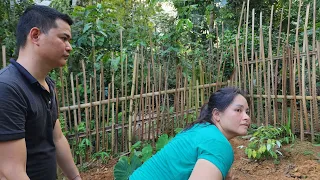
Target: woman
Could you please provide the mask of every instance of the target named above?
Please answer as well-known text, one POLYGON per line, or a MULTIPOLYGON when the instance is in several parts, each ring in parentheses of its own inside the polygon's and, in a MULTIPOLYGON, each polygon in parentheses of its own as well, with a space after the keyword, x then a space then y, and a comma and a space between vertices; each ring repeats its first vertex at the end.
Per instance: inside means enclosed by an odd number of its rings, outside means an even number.
POLYGON ((218 90, 210 96, 209 102, 202 107, 199 118, 173 139, 161 150, 140 167, 130 176, 129 180, 158 180, 175 180, 179 179, 184 180, 188 179, 193 180, 218 180, 225 179, 233 162, 234 158, 232 147, 229 140, 237 136, 246 135, 248 129, 250 125, 250 118, 248 114, 249 109, 247 100, 244 93, 239 89, 231 87, 227 87, 218 90))

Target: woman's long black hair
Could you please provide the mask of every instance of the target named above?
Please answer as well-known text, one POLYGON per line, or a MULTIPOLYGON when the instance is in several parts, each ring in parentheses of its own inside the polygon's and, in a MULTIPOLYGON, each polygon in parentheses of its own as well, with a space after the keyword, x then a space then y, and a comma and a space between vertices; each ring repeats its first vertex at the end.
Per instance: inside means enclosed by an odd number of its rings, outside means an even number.
POLYGON ((221 112, 222 112, 232 103, 234 99, 237 95, 241 95, 247 99, 247 103, 249 100, 246 93, 238 88, 234 87, 224 87, 213 93, 210 97, 208 102, 204 104, 201 108, 200 114, 197 120, 188 125, 185 129, 186 130, 190 129, 193 125, 207 122, 211 124, 214 124, 212 120, 212 112, 215 108, 216 109, 221 112))

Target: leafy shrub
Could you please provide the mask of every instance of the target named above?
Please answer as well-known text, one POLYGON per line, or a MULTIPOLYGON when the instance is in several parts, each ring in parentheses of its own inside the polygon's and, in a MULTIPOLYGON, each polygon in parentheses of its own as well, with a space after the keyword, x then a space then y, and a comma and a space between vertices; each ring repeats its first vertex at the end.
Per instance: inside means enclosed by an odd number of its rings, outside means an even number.
POLYGON ((294 134, 292 134, 290 127, 290 119, 287 124, 284 126, 280 127, 266 126, 262 126, 257 129, 253 134, 251 139, 249 140, 250 142, 245 150, 246 155, 251 159, 258 159, 266 158, 270 157, 277 160, 279 155, 277 154, 282 155, 281 151, 280 151, 283 144, 288 144, 294 142, 295 138, 294 134))
POLYGON ((157 140, 155 149, 149 144, 145 144, 141 150, 142 145, 141 141, 136 142, 131 148, 129 157, 127 156, 122 156, 119 160, 114 169, 114 176, 116 180, 127 180, 129 177, 134 171, 135 170, 142 165, 142 163, 146 161, 150 158, 151 158, 153 154, 161 150, 172 138, 173 137, 170 137, 166 134, 162 134, 157 140))

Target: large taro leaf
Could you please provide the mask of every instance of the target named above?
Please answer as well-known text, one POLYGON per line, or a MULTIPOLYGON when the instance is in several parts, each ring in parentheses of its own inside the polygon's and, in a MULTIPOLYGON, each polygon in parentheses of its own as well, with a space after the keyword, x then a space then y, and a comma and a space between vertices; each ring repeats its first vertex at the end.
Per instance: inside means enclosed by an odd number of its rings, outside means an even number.
POLYGON ((142 165, 141 160, 135 155, 133 155, 130 159, 126 156, 121 157, 118 162, 115 166, 114 171, 114 176, 115 180, 128 180, 130 175, 139 167, 142 165))
POLYGON ((142 151, 142 161, 144 162, 149 159, 152 155, 153 150, 150 144, 149 144, 143 148, 142 151))
POLYGON ((158 139, 157 143, 156 144, 156 150, 157 152, 163 148, 169 141, 168 135, 166 134, 162 134, 158 139))

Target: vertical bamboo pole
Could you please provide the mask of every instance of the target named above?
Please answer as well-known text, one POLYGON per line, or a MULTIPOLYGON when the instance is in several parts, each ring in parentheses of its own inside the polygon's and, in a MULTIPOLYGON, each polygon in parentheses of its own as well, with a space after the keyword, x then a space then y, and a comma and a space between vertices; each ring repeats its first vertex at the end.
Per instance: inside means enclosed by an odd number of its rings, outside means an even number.
MULTIPOLYGON (((124 74, 124 63, 122 55, 123 47, 122 33, 122 29, 120 27, 120 54, 121 72, 121 97, 124 97, 124 94, 126 97, 126 93, 124 91, 124 78, 123 80, 124 74)), ((125 105, 126 101, 121 101, 121 110, 122 114, 121 118, 122 124, 122 152, 126 151, 125 150, 125 126, 124 128, 125 120, 125 116, 126 112, 125 105)))
MULTIPOLYGON (((248 32, 249 16, 249 10, 250 0, 248 0, 247 5, 246 13, 247 11, 246 20, 246 28, 245 43, 245 62, 247 71, 248 83, 249 81, 248 85, 249 89, 248 87, 249 90, 251 86, 251 80, 249 79, 251 79, 249 66, 248 61, 248 47, 247 43, 248 39, 248 32)), ((246 82, 246 78, 244 81, 246 82)), ((245 88, 243 89, 246 89, 246 85, 245 88)))
POLYGON ((241 86, 241 82, 240 78, 241 80, 240 67, 239 52, 239 46, 240 30, 242 25, 242 21, 244 10, 245 2, 244 0, 242 7, 241 13, 240 20, 238 27, 238 33, 236 37, 236 49, 235 47, 236 52, 235 53, 237 62, 238 70, 238 74, 239 78, 238 81, 240 90, 242 88, 241 86))
MULTIPOLYGON (((115 110, 115 106, 114 101, 113 102, 112 100, 112 105, 111 109, 112 108, 111 112, 112 118, 112 126, 111 124, 112 129, 111 136, 112 140, 111 145, 112 143, 112 153, 115 152, 116 148, 115 150, 115 112, 114 114, 115 110)), ((112 87, 111 94, 113 100, 115 99, 114 89, 115 91, 114 84, 114 70, 112 70, 112 76, 111 89, 112 87)), ((113 58, 113 53, 112 55, 112 60, 113 58)))
MULTIPOLYGON (((111 97, 112 99, 111 92, 111 83, 109 83, 108 86, 108 98, 107 113, 107 126, 110 126, 109 119, 110 121, 110 111, 111 97)), ((109 147, 109 133, 107 133, 106 136, 106 148, 108 151, 109 147)), ((113 146, 112 148, 112 145, 110 149, 112 150, 113 146)), ((133 83, 134 85, 134 82, 133 83)), ((112 127, 112 124, 111 125, 112 127)), ((130 129, 130 126, 129 127, 130 129)))
MULTIPOLYGON (((61 66, 59 69, 60 78, 61 88, 62 100, 62 104, 64 108, 66 106, 65 101, 65 90, 64 85, 63 70, 61 66)), ((63 115, 63 116, 65 123, 65 127, 63 127, 65 131, 66 133, 68 129, 67 124, 68 124, 67 121, 66 113, 64 110, 63 115)))
POLYGON ((3 45, 2 48, 2 56, 3 68, 6 67, 6 46, 3 45))
MULTIPOLYGON (((290 95, 293 95, 293 89, 295 88, 294 84, 293 75, 293 53, 290 47, 289 50, 288 55, 289 59, 288 57, 289 62, 288 60, 289 72, 289 91, 290 95)), ((286 115, 289 117, 290 115, 290 123, 292 132, 294 132, 294 112, 295 112, 294 108, 293 99, 290 99, 290 114, 286 115)), ((288 121, 287 122, 288 124, 288 121)))
POLYGON ((152 88, 152 93, 151 104, 149 104, 150 110, 148 111, 150 111, 149 115, 151 114, 150 122, 148 123, 152 124, 151 133, 152 131, 152 146, 155 147, 155 127, 154 123, 155 124, 154 120, 155 108, 154 108, 156 103, 155 102, 155 86, 153 83, 152 88))
MULTIPOLYGON (((90 93, 89 98, 90 98, 89 102, 90 100, 89 115, 89 120, 91 121, 93 119, 92 116, 93 109, 91 108, 93 107, 92 100, 93 95, 92 94, 93 85, 91 84, 93 84, 92 81, 93 81, 91 77, 90 76, 89 85, 89 89, 91 90, 90 93)), ((89 127, 89 139, 91 143, 92 141, 91 129, 91 125, 90 121, 88 125, 89 127)), ((92 147, 90 147, 90 155, 92 151, 92 147)))
POLYGON ((288 17, 287 26, 287 30, 286 45, 287 45, 289 40, 290 30, 290 26, 291 22, 290 24, 291 12, 292 0, 289 0, 289 8, 288 17))
MULTIPOLYGON (((127 66, 128 68, 128 58, 126 54, 125 67, 125 94, 124 92, 125 96, 125 112, 123 114, 125 121, 127 118, 127 101, 128 101, 127 97, 129 96, 127 96, 128 88, 127 90, 128 86, 127 88, 128 81, 128 77, 127 72, 128 74, 127 66)), ((126 136, 128 137, 124 139, 126 140, 125 147, 125 151, 127 151, 130 149, 128 148, 129 142, 129 136, 126 136)), ((130 119, 128 119, 128 124, 130 124, 130 119)), ((128 130, 132 128, 129 125, 128 130)), ((129 114, 131 113, 129 110, 129 114)), ((125 133, 127 134, 129 133, 127 132, 125 133)), ((124 133, 126 132, 122 132, 124 133)))
MULTIPOLYGON (((71 87, 72 93, 72 97, 73 105, 77 105, 76 104, 75 96, 74 87, 73 72, 71 72, 70 75, 71 87)), ((76 109, 73 110, 74 118, 74 126, 77 130, 78 123, 77 125, 77 114, 76 109)))
MULTIPOLYGON (((302 84, 302 80, 301 80, 302 78, 300 74, 301 74, 300 65, 301 67, 300 62, 300 54, 299 45, 297 41, 295 44, 295 49, 297 57, 298 76, 299 90, 299 95, 300 93, 302 97, 303 96, 302 87, 303 89, 302 84)), ((304 139, 304 125, 302 117, 303 115, 302 116, 303 112, 302 106, 303 108, 303 106, 302 99, 299 104, 300 104, 300 108, 299 106, 300 112, 300 138, 302 142, 304 139)))
MULTIPOLYGON (((102 148, 105 148, 105 127, 106 129, 105 120, 106 120, 105 115, 105 104, 102 105, 102 111, 101 109, 102 113, 102 148)), ((100 63, 101 70, 100 68, 101 75, 100 80, 101 78, 101 85, 100 90, 102 95, 102 99, 105 100, 105 92, 104 75, 104 68, 102 60, 100 63)))
MULTIPOLYGON (((68 107, 68 112, 67 110, 68 114, 69 129, 70 130, 72 129, 71 116, 70 104, 69 99, 69 93, 66 93, 66 99, 68 107)), ((66 92, 70 92, 68 90, 68 78, 66 78, 66 92)), ((71 145, 72 154, 74 157, 74 147, 75 146, 71 145)))
MULTIPOLYGON (((270 18, 269 35, 269 45, 268 50, 269 50, 268 54, 269 58, 268 65, 268 93, 267 91, 268 97, 268 103, 269 111, 268 116, 271 117, 271 109, 273 109, 274 115, 275 113, 274 108, 272 108, 271 103, 271 99, 270 95, 271 91, 270 84, 270 80, 271 78, 272 92, 274 92, 274 82, 273 77, 274 79, 273 66, 273 58, 272 41, 272 32, 273 18, 273 14, 274 6, 272 5, 270 18)), ((273 116, 273 122, 275 126, 276 124, 276 119, 274 117, 276 116, 273 116)), ((275 104, 275 102, 273 99, 273 104, 275 104)))
MULTIPOLYGON (((306 58, 304 55, 302 58, 302 92, 303 100, 302 98, 303 103, 304 117, 306 121, 306 129, 309 133, 310 132, 309 117, 308 119, 306 103, 305 95, 306 97, 305 84, 305 64, 306 58)), ((307 53, 307 61, 309 60, 308 55, 308 50, 309 52, 307 45, 308 44, 307 29, 308 25, 309 11, 310 4, 307 5, 306 13, 304 29, 304 35, 303 52, 306 53, 307 53)), ((308 73, 309 75, 309 70, 308 73)), ((309 89, 310 91, 310 86, 309 89)))
MULTIPOLYGON (((253 95, 254 87, 254 80, 253 76, 254 68, 254 63, 251 64, 251 86, 250 90, 251 104, 250 108, 251 108, 250 112, 250 116, 253 122, 256 122, 256 118, 254 114, 254 99, 253 95)), ((252 38, 251 45, 251 59, 252 63, 254 60, 255 44, 255 42, 254 44, 255 36, 255 32, 254 34, 255 28, 255 10, 253 7, 252 12, 252 29, 251 31, 252 35, 251 40, 252 38)), ((256 77, 256 85, 258 79, 256 77)))
MULTIPOLYGON (((119 90, 117 90, 116 93, 116 103, 115 107, 116 105, 115 109, 116 107, 115 113, 116 111, 115 116, 115 123, 114 127, 115 125, 119 126, 119 121, 118 117, 119 109, 118 111, 119 103, 119 90)), ((119 143, 118 142, 119 137, 118 139, 119 133, 118 128, 115 128, 115 153, 118 153, 119 148, 118 147, 119 143)))
MULTIPOLYGON (((282 28, 283 14, 283 9, 282 7, 281 12, 280 23, 278 35, 277 51, 277 56, 279 56, 280 46, 281 38, 282 28)), ((276 92, 275 95, 277 94, 276 92)), ((277 61, 278 63, 278 60, 277 61)))
POLYGON ((128 134, 129 142, 128 146, 130 150, 131 149, 132 143, 132 124, 134 112, 133 111, 133 101, 135 86, 136 85, 135 83, 137 78, 136 77, 137 61, 137 53, 135 53, 134 59, 134 63, 132 79, 131 93, 130 97, 131 96, 129 108, 129 123, 128 134))
MULTIPOLYGON (((156 107, 157 111, 157 123, 156 127, 157 127, 156 132, 156 136, 157 138, 160 133, 160 129, 161 123, 160 118, 161 120, 160 115, 160 108, 161 96, 163 95, 159 94, 157 98, 156 105, 157 109, 156 107)), ((159 73, 158 78, 159 82, 158 80, 159 86, 158 91, 161 92, 161 86, 162 88, 161 83, 162 83, 161 80, 162 79, 161 72, 161 65, 159 65, 159 73)))
MULTIPOLYGON (((81 123, 81 114, 80 101, 79 86, 78 75, 76 75, 76 94, 77 98, 78 112, 78 125, 82 124, 81 123)), ((80 165, 82 165, 83 161, 81 154, 79 157, 80 161, 80 165)), ((80 138, 79 141, 80 143, 80 138)))
MULTIPOLYGON (((299 27, 300 20, 301 4, 301 0, 299 2, 298 15, 296 25, 295 43, 295 48, 296 60, 296 64, 298 68, 298 74, 299 94, 303 93, 302 92, 301 87, 301 81, 300 58, 300 52, 298 39, 299 27)), ((300 109, 299 107, 299 109, 300 113, 297 112, 298 117, 297 115, 296 117, 298 122, 296 123, 299 124, 301 132, 300 133, 300 137, 302 141, 304 138, 304 130, 302 116, 303 112, 302 107, 302 100, 299 100, 300 109), (300 118, 300 123, 298 123, 299 121, 300 118)))
MULTIPOLYGON (((264 80, 264 85, 266 86, 267 81, 267 77, 265 61, 264 45, 264 41, 262 27, 262 12, 260 12, 260 56, 262 60, 264 80)), ((269 108, 267 103, 265 101, 265 125, 267 126, 269 123, 269 119, 267 118, 269 118, 268 114, 269 108)), ((266 88, 265 86, 264 88, 264 93, 266 93, 266 88)))
MULTIPOLYGON (((85 65, 84 60, 81 60, 82 67, 83 77, 84 93, 84 102, 87 103, 88 103, 87 94, 87 89, 86 82, 87 84, 86 76, 85 65)), ((90 131, 89 124, 90 123, 89 120, 89 115, 88 108, 85 108, 85 115, 86 131, 86 137, 88 140, 88 133, 89 135, 88 131, 90 131)))
POLYGON ((261 121, 261 119, 260 113, 262 109, 262 105, 261 88, 261 79, 260 81, 261 77, 259 76, 259 72, 261 72, 261 67, 258 62, 258 55, 256 51, 255 55, 255 59, 256 71, 257 90, 257 94, 260 95, 260 96, 257 103, 257 123, 259 127, 261 124, 260 119, 261 121))
POLYGON ((282 93, 284 97, 282 100, 282 113, 281 124, 283 125, 286 121, 286 117, 287 111, 286 113, 287 107, 287 76, 286 78, 287 72, 287 63, 288 49, 289 47, 285 48, 284 48, 283 52, 286 52, 283 54, 282 69, 282 93))

